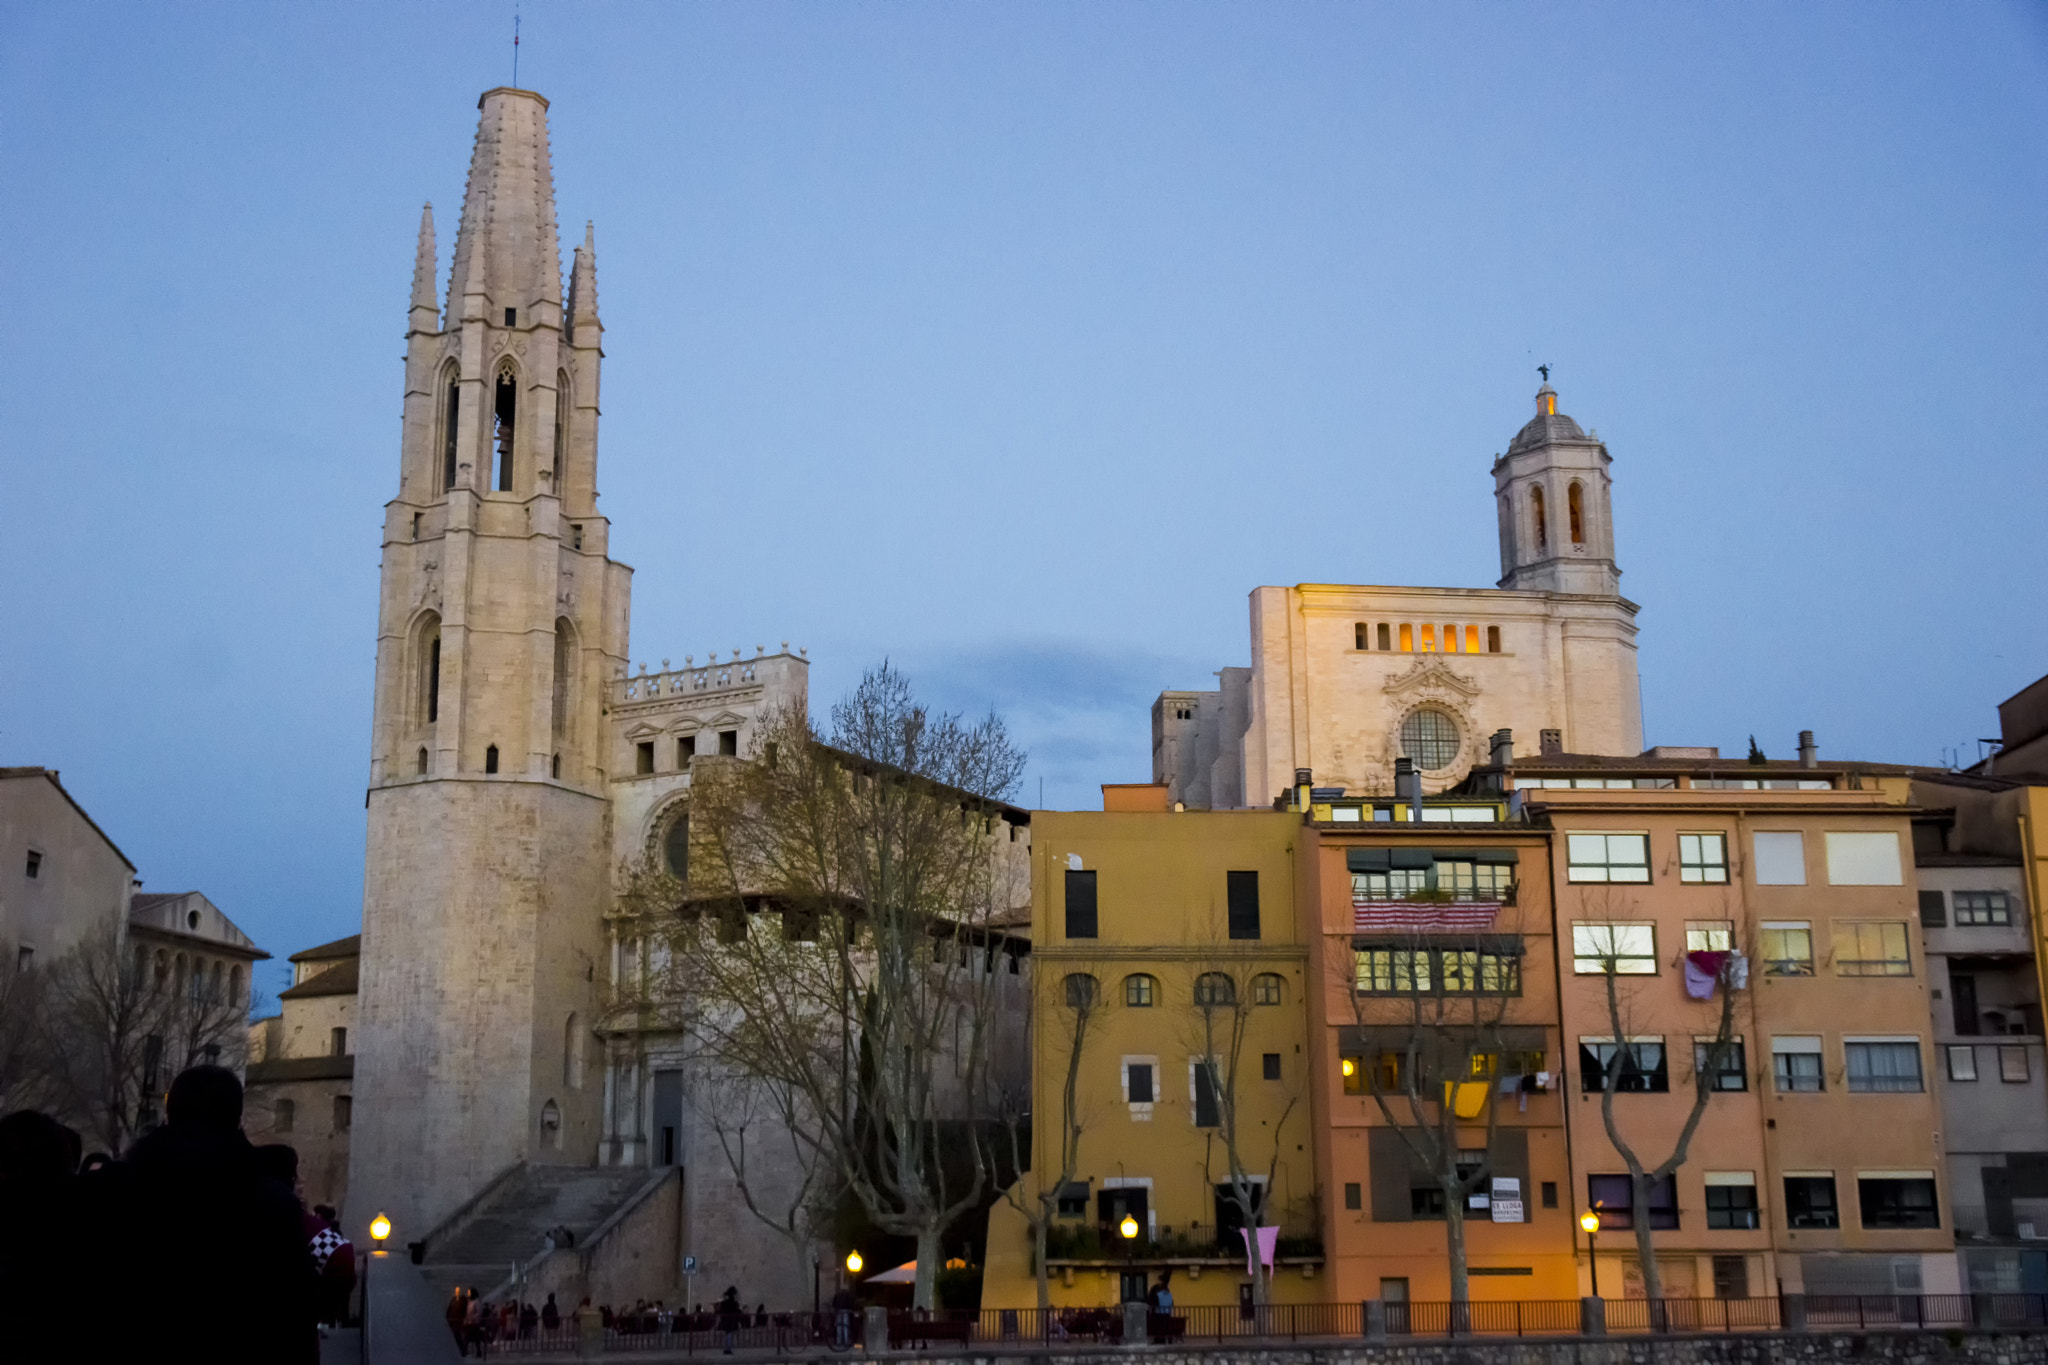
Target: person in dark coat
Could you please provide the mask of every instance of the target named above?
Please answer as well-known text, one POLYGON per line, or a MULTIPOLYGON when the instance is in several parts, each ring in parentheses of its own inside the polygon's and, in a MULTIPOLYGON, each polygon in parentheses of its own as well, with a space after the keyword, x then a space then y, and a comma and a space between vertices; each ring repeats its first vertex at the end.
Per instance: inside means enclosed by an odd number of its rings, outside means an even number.
POLYGON ((80 1262, 77 1175, 82 1145, 76 1132, 39 1111, 19 1111, 0 1119, 0 1316, 10 1353, 17 1350, 21 1360, 58 1359, 66 1326, 84 1303, 85 1276, 80 1262))
POLYGON ((744 1316, 736 1286, 729 1286, 716 1306, 717 1326, 723 1337, 723 1352, 729 1354, 733 1352, 736 1341, 736 1333, 743 1324, 744 1316))
POLYGON ((138 1228, 151 1230, 127 1282, 134 1320, 150 1323, 150 1350, 175 1358, 204 1359, 212 1365, 317 1365, 316 1277, 298 1199, 291 1189, 266 1171, 265 1165, 241 1131, 242 1086, 231 1071, 207 1064, 187 1069, 171 1085, 166 1107, 167 1123, 136 1142, 124 1162, 132 1210, 101 1233, 106 1239, 135 1239, 138 1228))

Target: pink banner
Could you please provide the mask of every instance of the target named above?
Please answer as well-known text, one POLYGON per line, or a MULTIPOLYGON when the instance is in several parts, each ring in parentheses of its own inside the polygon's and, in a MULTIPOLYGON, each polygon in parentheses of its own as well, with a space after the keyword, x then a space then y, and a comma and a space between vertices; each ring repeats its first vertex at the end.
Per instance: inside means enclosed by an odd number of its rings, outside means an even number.
POLYGON ((1259 1263, 1269 1267, 1274 1266, 1279 1230, 1275 1225, 1255 1229, 1240 1228, 1240 1232, 1246 1243, 1247 1255, 1247 1275, 1255 1275, 1259 1263), (1256 1231, 1256 1250, 1252 1239, 1256 1231))
POLYGON ((1446 932, 1484 930, 1492 926, 1502 906, 1500 902, 1439 902, 1353 900, 1355 931, 1366 932, 1406 931, 1411 932, 1446 932))

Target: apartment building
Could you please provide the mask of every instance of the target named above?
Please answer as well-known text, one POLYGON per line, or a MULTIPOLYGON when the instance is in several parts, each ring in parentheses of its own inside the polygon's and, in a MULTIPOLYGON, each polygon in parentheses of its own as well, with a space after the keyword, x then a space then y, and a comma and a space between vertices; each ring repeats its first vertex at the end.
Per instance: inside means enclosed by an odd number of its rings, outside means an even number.
POLYGON ((1723 764, 1712 750, 1657 750, 1635 759, 1560 754, 1514 765, 1515 808, 1553 836, 1552 888, 1561 943, 1560 1022, 1572 1058, 1567 1107, 1575 1200, 1602 1207, 1602 1286, 1643 1293, 1631 1228, 1646 1216, 1654 1229, 1665 1296, 1956 1291, 1954 1221, 1930 1033, 1928 964, 1919 943, 1910 794, 1904 771, 1863 764, 1820 767, 1809 740, 1798 762, 1723 764), (1640 1210, 1600 1110, 1611 1085, 1616 1130, 1647 1168, 1666 1161, 1695 1105, 1702 1066, 1708 1098, 1684 1162, 1640 1210))
MULTIPOLYGON (((1013 1195, 1029 1209, 1058 1186, 1047 1260, 1054 1306, 1106 1306, 1139 1298, 1165 1272, 1181 1305, 1248 1303, 1254 1291, 1241 1226, 1278 1227, 1271 1302, 1316 1302, 1329 1298, 1320 1238, 1303 1003, 1309 952, 1295 921, 1299 814, 1273 811, 1172 811, 1163 786, 1106 787, 1103 812, 1034 812, 1031 858, 1034 943, 1033 1158, 1013 1195), (1068 1170, 1063 1153, 1071 1136, 1077 1158, 1068 1170)), ((1026 1219, 1005 1199, 989 1213, 982 1301, 994 1306, 1034 1302, 1033 1240, 1026 1219)))

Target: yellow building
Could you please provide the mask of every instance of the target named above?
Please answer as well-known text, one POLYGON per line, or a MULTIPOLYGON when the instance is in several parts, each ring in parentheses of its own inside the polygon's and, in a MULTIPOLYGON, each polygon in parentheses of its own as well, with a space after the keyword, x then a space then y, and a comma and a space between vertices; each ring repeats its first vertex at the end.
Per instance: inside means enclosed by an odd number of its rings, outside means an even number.
POLYGON ((1034 1019, 1032 1167, 990 1214, 982 1300, 991 1307, 1035 1304, 1034 1234, 1022 1209, 1046 1211, 1051 1303, 1091 1307, 1139 1298, 1167 1271, 1178 1306, 1245 1303, 1253 1291, 1243 1236, 1247 1203, 1263 1225, 1280 1228, 1271 1302, 1316 1302, 1324 1293, 1305 1030, 1307 943, 1296 922, 1295 845, 1303 830, 1298 811, 1168 811, 1163 787, 1105 788, 1105 812, 1036 812, 1033 822, 1034 1019))

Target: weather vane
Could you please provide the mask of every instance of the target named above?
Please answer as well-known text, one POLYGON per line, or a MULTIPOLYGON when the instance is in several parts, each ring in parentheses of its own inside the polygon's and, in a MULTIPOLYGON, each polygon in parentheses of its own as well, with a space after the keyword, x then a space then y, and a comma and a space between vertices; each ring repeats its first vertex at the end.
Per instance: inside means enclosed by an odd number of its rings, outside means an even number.
POLYGON ((1549 381, 1550 366, 1546 364, 1542 364, 1537 367, 1541 376, 1545 383, 1549 381))

